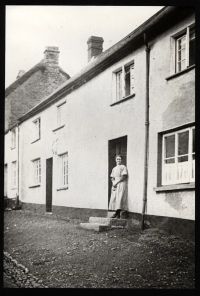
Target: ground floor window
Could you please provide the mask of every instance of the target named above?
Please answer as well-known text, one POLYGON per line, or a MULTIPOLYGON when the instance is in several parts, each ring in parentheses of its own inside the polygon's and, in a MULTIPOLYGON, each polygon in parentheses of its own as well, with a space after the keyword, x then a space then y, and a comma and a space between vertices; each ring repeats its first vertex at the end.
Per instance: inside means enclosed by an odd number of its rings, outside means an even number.
POLYGON ((68 153, 63 153, 65 154, 58 155, 58 183, 59 187, 67 187, 68 185, 68 153))
POLYGON ((41 184, 41 159, 39 158, 37 159, 36 159, 32 161, 33 175, 33 184, 36 185, 41 184))
POLYGON ((17 161, 13 161, 11 164, 11 184, 12 188, 16 188, 17 184, 17 161))
POLYGON ((190 127, 163 135, 162 144, 162 185, 166 185, 186 183, 193 182, 195 181, 195 127, 190 127))

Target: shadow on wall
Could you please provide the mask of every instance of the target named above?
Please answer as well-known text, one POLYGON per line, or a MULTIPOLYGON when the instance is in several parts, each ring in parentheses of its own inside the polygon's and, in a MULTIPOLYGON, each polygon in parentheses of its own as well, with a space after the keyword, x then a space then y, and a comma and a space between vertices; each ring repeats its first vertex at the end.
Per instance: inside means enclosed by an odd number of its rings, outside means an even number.
POLYGON ((181 211, 187 208, 182 202, 182 192, 174 192, 170 193, 167 193, 165 197, 165 201, 173 208, 178 211, 181 211))
POLYGON ((180 95, 174 98, 174 99, 168 106, 166 110, 163 114, 162 120, 163 122, 163 130, 166 130, 174 127, 179 126, 186 124, 195 120, 195 83, 193 82, 189 82, 184 84, 180 90, 180 95))

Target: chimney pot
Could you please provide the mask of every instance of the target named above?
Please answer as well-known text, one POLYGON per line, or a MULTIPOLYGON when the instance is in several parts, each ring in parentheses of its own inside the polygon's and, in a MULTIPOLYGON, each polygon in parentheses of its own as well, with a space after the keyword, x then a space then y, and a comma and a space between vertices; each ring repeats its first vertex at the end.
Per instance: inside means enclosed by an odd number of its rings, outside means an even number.
POLYGON ((25 71, 23 70, 19 70, 18 74, 16 78, 17 79, 18 79, 25 74, 25 71))
POLYGON ((88 46, 88 62, 94 57, 95 57, 102 53, 103 47, 103 43, 104 41, 102 37, 95 36, 91 36, 88 40, 87 42, 88 46))

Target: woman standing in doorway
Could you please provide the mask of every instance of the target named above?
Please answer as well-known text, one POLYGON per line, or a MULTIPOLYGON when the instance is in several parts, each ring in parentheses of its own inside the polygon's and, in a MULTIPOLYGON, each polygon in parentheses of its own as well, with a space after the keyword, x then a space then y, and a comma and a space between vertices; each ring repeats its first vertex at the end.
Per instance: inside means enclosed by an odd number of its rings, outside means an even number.
POLYGON ((120 212, 123 211, 127 211, 127 196, 128 190, 127 185, 128 173, 127 169, 125 165, 121 164, 122 160, 122 158, 120 154, 115 157, 116 165, 112 170, 110 177, 111 177, 112 183, 111 196, 109 204, 109 210, 114 210, 115 212, 112 218, 120 218, 120 212))

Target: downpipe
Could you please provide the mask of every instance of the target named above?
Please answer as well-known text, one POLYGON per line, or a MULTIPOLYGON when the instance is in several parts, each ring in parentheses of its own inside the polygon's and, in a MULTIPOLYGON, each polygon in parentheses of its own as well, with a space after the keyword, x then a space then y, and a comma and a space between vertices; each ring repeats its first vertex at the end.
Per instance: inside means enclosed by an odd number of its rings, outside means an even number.
POLYGON ((143 36, 144 37, 144 41, 146 54, 146 90, 145 109, 145 136, 144 155, 144 174, 143 201, 142 210, 141 225, 141 229, 144 230, 145 226, 145 215, 147 207, 147 193, 148 173, 148 168, 149 148, 149 78, 150 58, 150 48, 147 41, 146 34, 145 32, 143 36))

